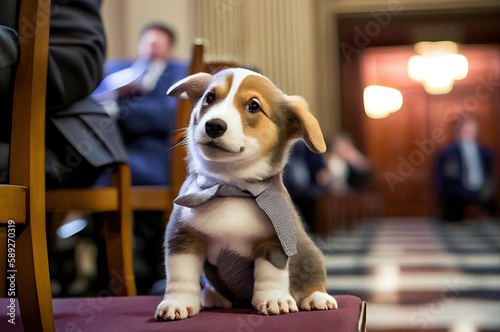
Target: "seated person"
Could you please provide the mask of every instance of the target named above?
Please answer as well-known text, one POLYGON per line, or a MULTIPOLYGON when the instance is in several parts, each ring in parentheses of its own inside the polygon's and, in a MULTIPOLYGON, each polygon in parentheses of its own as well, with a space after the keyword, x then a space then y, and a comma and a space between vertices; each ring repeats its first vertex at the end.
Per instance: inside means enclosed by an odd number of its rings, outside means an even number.
MULTIPOLYGON (((186 63, 172 59, 171 52, 176 39, 173 30, 161 23, 153 23, 146 26, 141 32, 138 47, 138 58, 134 60, 117 60, 107 63, 106 68, 107 76, 93 94, 94 98, 103 104, 111 114, 115 114, 127 149, 133 185, 169 185, 172 142, 172 137, 176 119, 177 99, 166 95, 168 88, 187 75, 188 67, 186 63)), ((138 294, 147 294, 155 281, 164 277, 163 258, 162 250, 157 250, 162 246, 164 229, 162 212, 134 212, 134 220, 137 221, 134 225, 135 258, 134 263, 138 294)), ((95 185, 110 185, 110 175, 103 175, 95 185)))
POLYGON ((315 201, 317 197, 324 193, 328 192, 328 187, 331 182, 331 178, 321 155, 311 152, 303 142, 299 140, 292 148, 288 162, 283 173, 283 181, 295 205, 298 209, 308 227, 308 231, 314 232, 315 208, 315 201))
POLYGON ((371 173, 371 166, 368 158, 361 153, 354 145, 351 138, 345 134, 338 134, 332 139, 328 150, 324 155, 327 166, 331 174, 332 179, 331 186, 334 191, 341 192, 351 189, 360 189, 369 185, 371 173))
POLYGON ((465 113, 452 124, 455 132, 455 140, 439 152, 435 161, 435 174, 442 220, 451 222, 464 220, 464 213, 466 204, 474 204, 484 209, 491 214, 496 214, 496 208, 494 200, 495 184, 493 170, 493 153, 490 148, 477 142, 477 137, 479 128, 476 120, 472 115, 465 113))
MULTIPOLYGON (((100 105, 88 97, 98 84, 102 76, 106 45, 103 27, 99 11, 101 0, 82 1, 70 0, 61 5, 56 1, 52 1, 49 44, 46 104, 46 174, 46 184, 48 188, 59 187, 89 187, 103 171, 111 165, 126 161, 126 154, 119 131, 114 122, 100 105)), ((13 75, 18 58, 18 48, 1 47, 2 59, 13 59, 12 63, 4 63, 0 71, 0 98, 2 102, 0 113, 0 183, 6 183, 8 179, 8 160, 11 129, 12 92, 14 80, 13 75)), ((6 1, 0 7, 0 25, 3 42, 5 36, 18 39, 13 29, 17 26, 16 1, 6 1)))
MULTIPOLYGON (((133 185, 168 185, 170 181, 169 174, 172 143, 170 139, 175 126, 175 116, 177 99, 165 96, 169 87, 187 75, 187 64, 171 58, 171 51, 175 41, 175 36, 172 30, 163 24, 154 23, 146 26, 141 33, 138 48, 139 58, 135 60, 118 60, 110 62, 106 66, 107 76, 93 94, 94 98, 113 110, 117 113, 119 126, 123 135, 129 158, 133 185)), ((110 180, 102 179, 97 184, 106 184, 110 180)))

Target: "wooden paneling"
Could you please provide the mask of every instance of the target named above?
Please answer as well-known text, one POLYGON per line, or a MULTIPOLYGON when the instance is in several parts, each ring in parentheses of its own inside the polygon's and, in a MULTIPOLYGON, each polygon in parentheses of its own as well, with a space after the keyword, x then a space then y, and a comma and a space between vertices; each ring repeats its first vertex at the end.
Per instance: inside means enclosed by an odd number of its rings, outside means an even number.
POLYGON ((496 155, 500 157, 500 132, 497 128, 499 123, 500 77, 500 47, 485 45, 470 45, 461 47, 460 52, 469 59, 469 75, 463 80, 457 81, 452 91, 447 95, 434 96, 427 94, 420 83, 412 81, 406 74, 406 64, 409 57, 414 54, 410 46, 404 46, 385 48, 369 48, 364 50, 357 63, 344 66, 343 76, 347 87, 358 90, 345 90, 343 104, 350 113, 344 112, 344 128, 352 131, 355 137, 361 140, 361 145, 372 161, 378 186, 381 190, 384 201, 384 210, 388 216, 413 216, 430 215, 435 211, 432 175, 432 165, 437 151, 454 139, 451 124, 452 120, 468 111, 478 120, 481 129, 479 140, 495 149, 496 155), (359 97, 363 88, 371 84, 378 84, 396 88, 402 92, 404 100, 402 109, 384 119, 370 119, 365 114, 360 100, 354 100, 353 96, 359 97), (352 74, 358 72, 358 80, 352 74))

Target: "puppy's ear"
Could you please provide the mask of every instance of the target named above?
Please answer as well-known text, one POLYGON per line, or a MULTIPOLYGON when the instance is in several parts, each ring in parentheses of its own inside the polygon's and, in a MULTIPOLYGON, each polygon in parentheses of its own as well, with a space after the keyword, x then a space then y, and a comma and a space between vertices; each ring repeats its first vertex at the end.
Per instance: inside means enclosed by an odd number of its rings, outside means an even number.
POLYGON ((198 74, 191 75, 179 81, 170 87, 167 93, 168 96, 179 97, 189 99, 194 103, 203 96, 203 92, 204 93, 212 78, 212 75, 205 73, 196 73, 198 74))
POLYGON ((303 139, 309 149, 315 153, 322 153, 326 152, 326 144, 319 124, 315 117, 310 113, 308 105, 304 98, 300 96, 286 96, 287 109, 291 112, 289 127, 289 135, 290 139, 297 138, 303 139))

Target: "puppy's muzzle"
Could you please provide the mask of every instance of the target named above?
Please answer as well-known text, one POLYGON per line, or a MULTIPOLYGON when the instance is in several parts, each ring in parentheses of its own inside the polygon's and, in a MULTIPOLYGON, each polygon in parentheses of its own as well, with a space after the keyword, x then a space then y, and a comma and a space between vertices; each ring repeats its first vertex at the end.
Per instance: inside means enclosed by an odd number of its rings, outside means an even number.
POLYGON ((220 137, 226 132, 227 128, 227 123, 224 121, 220 119, 216 118, 217 119, 212 119, 206 122, 205 125, 205 130, 208 136, 212 138, 216 138, 220 137))

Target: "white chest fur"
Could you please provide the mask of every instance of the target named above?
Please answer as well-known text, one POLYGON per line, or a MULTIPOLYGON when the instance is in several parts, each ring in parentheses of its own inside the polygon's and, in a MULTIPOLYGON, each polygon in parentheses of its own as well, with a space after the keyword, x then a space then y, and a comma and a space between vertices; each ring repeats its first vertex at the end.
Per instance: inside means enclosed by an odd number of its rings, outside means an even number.
POLYGON ((208 237, 207 259, 210 263, 215 264, 220 251, 226 249, 234 251, 245 257, 250 257, 257 242, 273 235, 275 231, 268 217, 258 206, 253 198, 229 198, 218 198, 196 208, 187 208, 183 207, 181 217, 184 221, 208 237))

